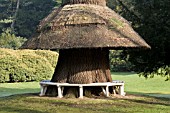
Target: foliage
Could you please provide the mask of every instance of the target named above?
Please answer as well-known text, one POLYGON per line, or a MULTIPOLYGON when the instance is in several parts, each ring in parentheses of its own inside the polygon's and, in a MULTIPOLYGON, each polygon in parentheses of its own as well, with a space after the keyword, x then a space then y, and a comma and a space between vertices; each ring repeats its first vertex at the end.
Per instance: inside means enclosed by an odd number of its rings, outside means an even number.
MULTIPOLYGON (((1 0, 0 3, 0 21, 1 19, 0 27, 1 29, 6 28, 11 26, 12 21, 16 21, 14 26, 15 34, 18 36, 26 37, 29 38, 36 31, 36 27, 41 19, 42 19, 49 14, 53 7, 55 7, 57 4, 57 2, 53 0, 20 0, 19 5, 19 9, 17 12, 16 19, 14 18, 16 11, 17 4, 17 0, 1 0), (6 19, 7 20, 13 20, 8 23, 3 22, 1 21, 6 19)), ((0 33, 2 32, 1 30, 0 33)))
POLYGON ((152 76, 158 74, 156 75, 161 75, 169 77, 169 71, 167 71, 166 66, 170 66, 170 59, 169 61, 170 56, 169 52, 170 48, 170 42, 169 38, 170 32, 170 20, 169 22, 170 14, 169 10, 170 6, 170 1, 168 0, 139 0, 128 0, 130 1, 124 0, 109 0, 110 2, 110 7, 111 7, 120 14, 128 20, 130 21, 133 27, 146 41, 151 47, 151 50, 144 51, 138 50, 126 51, 125 54, 130 55, 129 60, 131 62, 136 66, 135 70, 139 72, 146 77, 152 76), (165 73, 159 74, 159 73, 160 68, 166 71, 165 73))
POLYGON ((0 68, 0 83, 4 83, 5 82, 10 81, 10 79, 8 75, 9 75, 9 72, 6 71, 0 68))
POLYGON ((3 30, 9 27, 10 27, 10 25, 12 22, 12 17, 11 19, 13 12, 14 14, 14 10, 11 9, 12 3, 11 5, 12 1, 10 0, 1 0, 0 3, 0 35, 3 31, 3 30))
MULTIPOLYGON (((170 14, 169 10, 170 6, 170 1, 168 0, 112 0, 107 0, 107 5, 125 18, 131 23, 133 27, 146 41, 153 49, 145 51, 138 50, 134 51, 125 51, 124 53, 129 56, 129 61, 135 65, 134 70, 140 72, 145 72, 141 73, 146 77, 153 76, 150 73, 154 72, 154 75, 161 75, 158 72, 159 69, 163 69, 166 71, 165 67, 170 65, 170 59, 169 61, 170 56, 169 52, 170 48, 170 42, 169 38, 170 32, 170 14)), ((57 6, 61 4, 61 0, 21 0, 19 10, 18 12, 15 25, 14 24, 15 32, 13 32, 19 36, 23 36, 28 38, 34 34, 36 27, 41 19, 48 15, 54 6, 59 7, 57 6)), ((4 28, 9 28, 13 20, 13 16, 16 10, 17 0, 0 0, 0 34, 4 28)), ((163 76, 169 76, 168 70, 163 76)))
POLYGON ((56 52, 47 51, 37 50, 36 51, 32 50, 16 50, 4 49, 0 49, 0 70, 1 74, 0 79, 1 77, 0 82, 11 82, 30 81, 37 81, 47 79, 49 79, 52 75, 54 71, 54 68, 56 64, 57 55, 56 52))
POLYGON ((11 33, 10 29, 5 30, 3 33, 0 34, 0 47, 3 48, 17 49, 28 39, 26 39, 22 37, 18 37, 11 33))
POLYGON ((133 66, 128 60, 128 56, 124 56, 123 52, 121 51, 123 50, 111 50, 109 55, 110 61, 110 67, 112 72, 126 72, 133 71, 133 66))
POLYGON ((18 35, 26 37, 29 37, 33 35, 31 34, 34 34, 36 30, 37 26, 42 19, 49 14, 53 7, 55 7, 55 5, 57 5, 55 1, 51 0, 22 0, 20 4, 20 7, 16 21, 16 23, 15 28, 18 33, 18 35))
POLYGON ((164 77, 166 77, 166 81, 170 80, 170 66, 163 66, 158 69, 154 69, 156 70, 152 72, 142 72, 141 71, 140 76, 143 76, 147 78, 149 77, 152 78, 157 75, 164 77))

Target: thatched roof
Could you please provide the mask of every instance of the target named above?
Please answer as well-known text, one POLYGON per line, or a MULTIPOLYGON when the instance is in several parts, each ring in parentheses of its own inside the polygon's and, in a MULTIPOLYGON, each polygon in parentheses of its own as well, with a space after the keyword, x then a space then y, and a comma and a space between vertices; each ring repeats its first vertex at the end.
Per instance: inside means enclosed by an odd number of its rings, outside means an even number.
POLYGON ((24 44, 22 48, 37 49, 58 49, 79 48, 125 48, 129 47, 134 48, 140 47, 141 48, 150 48, 150 46, 134 31, 129 23, 122 17, 107 7, 99 6, 100 5, 79 4, 76 4, 72 5, 66 5, 57 9, 54 10, 51 14, 41 21, 40 25, 39 26, 39 31, 34 37, 30 39, 24 44))
POLYGON ((75 4, 91 4, 103 6, 106 6, 106 0, 62 0, 62 5, 66 5, 70 4, 68 5, 75 4))

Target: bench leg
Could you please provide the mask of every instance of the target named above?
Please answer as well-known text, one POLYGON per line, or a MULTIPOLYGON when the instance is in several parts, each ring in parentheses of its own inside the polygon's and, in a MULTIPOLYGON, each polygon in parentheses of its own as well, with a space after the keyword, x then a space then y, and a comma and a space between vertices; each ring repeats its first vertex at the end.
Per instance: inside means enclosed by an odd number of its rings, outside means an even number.
POLYGON ((109 86, 106 86, 106 97, 109 97, 109 86))
POLYGON ((116 95, 116 89, 114 85, 113 88, 113 94, 116 95))
POLYGON ((120 85, 122 86, 119 86, 119 93, 121 96, 125 96, 124 87, 124 85, 120 85))
POLYGON ((62 98, 63 97, 62 92, 61 86, 58 85, 57 87, 58 89, 58 98, 62 98))
POLYGON ((44 96, 46 92, 47 88, 47 86, 40 85, 41 89, 39 96, 40 94, 40 96, 44 96))
POLYGON ((101 87, 104 94, 105 96, 106 94, 106 92, 104 87, 101 87))
POLYGON ((83 98, 83 86, 79 86, 79 95, 80 93, 79 98, 83 98))
POLYGON ((63 95, 64 88, 65 87, 61 87, 61 92, 63 95))

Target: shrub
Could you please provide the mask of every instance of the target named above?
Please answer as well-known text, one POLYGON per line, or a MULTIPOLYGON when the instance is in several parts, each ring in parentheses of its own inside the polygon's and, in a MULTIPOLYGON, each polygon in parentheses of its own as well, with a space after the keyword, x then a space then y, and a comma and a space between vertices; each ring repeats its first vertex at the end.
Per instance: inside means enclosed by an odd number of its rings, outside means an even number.
POLYGON ((22 37, 18 37, 13 34, 12 34, 10 29, 5 30, 3 33, 0 34, 0 47, 2 48, 17 49, 28 39, 22 37))
POLYGON ((0 49, 0 82, 14 82, 33 81, 38 81, 42 80, 49 79, 51 78, 54 71, 54 68, 57 62, 57 58, 58 54, 55 52, 50 51, 46 50, 18 50, 4 49, 0 49))
POLYGON ((9 81, 9 75, 8 77, 9 73, 7 71, 0 69, 0 83, 3 83, 9 81))
POLYGON ((118 50, 111 50, 110 53, 110 65, 111 71, 116 72, 124 72, 133 71, 133 64, 132 66, 131 62, 128 61, 128 56, 125 56, 122 52, 124 51, 118 50))

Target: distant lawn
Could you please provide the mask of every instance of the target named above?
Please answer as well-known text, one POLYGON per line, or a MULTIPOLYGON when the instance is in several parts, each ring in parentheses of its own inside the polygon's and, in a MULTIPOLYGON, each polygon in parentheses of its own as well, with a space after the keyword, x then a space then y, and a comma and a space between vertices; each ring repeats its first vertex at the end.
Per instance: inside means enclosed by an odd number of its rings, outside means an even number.
POLYGON ((0 83, 0 97, 12 95, 16 94, 31 93, 36 93, 40 91, 39 82, 24 82, 22 83, 0 83))
MULTIPOLYGON (((118 72, 120 73, 112 73, 112 76, 113 80, 121 80, 125 81, 125 92, 128 94, 135 94, 146 95, 160 97, 165 97, 170 98, 170 81, 163 81, 166 79, 161 77, 156 76, 155 78, 151 79, 147 79, 147 81, 144 77, 140 77, 136 74, 132 73, 124 73, 118 72)), ((39 93, 40 89, 39 84, 39 82, 26 82, 24 83, 0 83, 0 97, 5 96, 7 96, 15 94, 32 93, 39 93)))
POLYGON ((165 81, 165 78, 163 78, 159 76, 155 76, 154 78, 150 78, 146 79, 143 77, 139 77, 137 74, 133 73, 127 73, 119 72, 115 73, 116 72, 112 73, 112 76, 113 80, 121 80, 125 81, 125 90, 127 93, 134 94, 146 95, 160 97, 165 97, 170 98, 170 81, 165 81))

